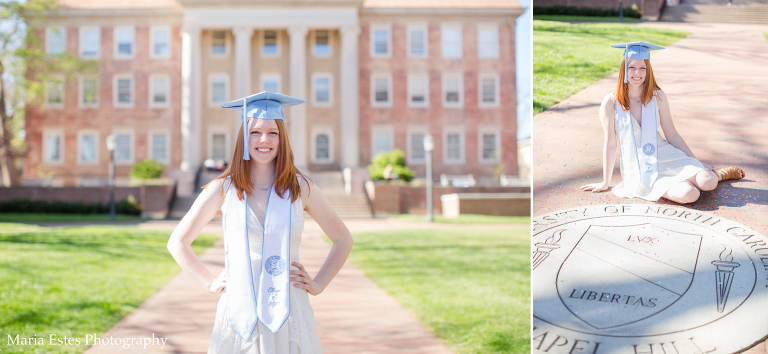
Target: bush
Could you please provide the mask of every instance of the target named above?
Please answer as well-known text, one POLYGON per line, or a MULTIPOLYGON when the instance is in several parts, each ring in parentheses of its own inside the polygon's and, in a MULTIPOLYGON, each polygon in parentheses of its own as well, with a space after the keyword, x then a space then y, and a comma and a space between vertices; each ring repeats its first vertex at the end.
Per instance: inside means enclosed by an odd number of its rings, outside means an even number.
POLYGON ((129 195, 128 198, 117 203, 116 204, 116 212, 120 214, 133 215, 140 215, 142 210, 141 206, 133 195, 129 195))
POLYGON ((372 164, 368 166, 368 167, 372 180, 383 180, 384 178, 383 173, 387 166, 388 165, 392 165, 392 173, 397 174, 399 179, 408 182, 412 180, 415 175, 415 172, 408 168, 405 163, 405 157, 404 152, 398 149, 395 149, 387 153, 381 153, 375 156, 372 160, 372 164))
POLYGON ((135 164, 132 168, 130 175, 132 178, 141 179, 152 179, 159 178, 162 173, 162 165, 158 162, 154 160, 150 159, 145 159, 145 160, 135 164))
MULTIPOLYGON (((619 10, 615 9, 592 8, 588 7, 582 7, 558 5, 546 7, 541 7, 533 6, 533 15, 550 15, 573 16, 611 17, 619 17, 619 10)), ((624 16, 632 18, 641 18, 642 14, 639 8, 636 4, 634 4, 624 9, 624 16)))
MULTIPOLYGON (((104 214, 109 213, 109 204, 74 202, 71 203, 60 201, 50 203, 40 200, 14 199, 9 201, 0 202, 0 212, 5 213, 50 213, 73 214, 104 214)), ((141 215, 141 207, 136 198, 131 195, 125 200, 116 202, 116 212, 129 215, 141 215)))

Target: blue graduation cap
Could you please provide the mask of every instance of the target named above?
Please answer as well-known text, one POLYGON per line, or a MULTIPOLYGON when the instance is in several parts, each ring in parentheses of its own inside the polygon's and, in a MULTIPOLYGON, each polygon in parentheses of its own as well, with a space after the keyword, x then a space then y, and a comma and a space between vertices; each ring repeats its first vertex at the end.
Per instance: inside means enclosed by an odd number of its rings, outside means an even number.
POLYGON ((286 95, 267 91, 258 93, 223 104, 221 108, 243 108, 243 113, 242 117, 243 123, 244 147, 244 160, 250 160, 248 143, 247 124, 247 118, 268 119, 274 119, 285 120, 284 113, 284 108, 289 107, 307 102, 305 100, 286 95))
POLYGON ((624 49, 625 74, 624 79, 624 83, 628 82, 627 78, 628 70, 628 59, 630 58, 644 60, 650 59, 650 51, 655 50, 660 50, 666 48, 660 46, 645 42, 632 42, 628 43, 620 44, 615 44, 611 46, 613 48, 624 49))

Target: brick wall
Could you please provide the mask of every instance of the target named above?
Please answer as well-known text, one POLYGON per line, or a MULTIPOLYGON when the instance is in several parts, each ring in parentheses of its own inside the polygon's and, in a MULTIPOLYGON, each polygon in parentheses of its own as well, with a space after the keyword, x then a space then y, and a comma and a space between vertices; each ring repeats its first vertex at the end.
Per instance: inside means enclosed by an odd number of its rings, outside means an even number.
POLYGON ((474 195, 469 196, 464 193, 459 193, 457 198, 452 198, 442 201, 442 213, 444 217, 457 217, 463 214, 476 214, 487 215, 510 216, 531 216, 531 202, 530 193, 527 193, 524 197, 507 193, 508 197, 502 194, 496 193, 485 193, 482 196, 474 195))
MULTIPOLYGON (((383 183, 375 183, 375 190, 373 198, 375 212, 380 213, 398 214, 403 213, 426 213, 426 186, 415 187, 383 183)), ((442 204, 440 198, 443 194, 464 193, 530 193, 530 187, 470 187, 466 188, 458 187, 449 187, 433 186, 433 211, 436 213, 442 213, 442 204)), ((530 215, 530 209, 527 214, 530 215)))

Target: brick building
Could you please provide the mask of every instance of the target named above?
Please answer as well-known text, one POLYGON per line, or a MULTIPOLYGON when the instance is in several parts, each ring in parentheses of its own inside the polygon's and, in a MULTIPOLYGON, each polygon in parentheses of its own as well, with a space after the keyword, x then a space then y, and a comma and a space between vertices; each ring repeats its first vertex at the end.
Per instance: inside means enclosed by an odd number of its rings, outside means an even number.
POLYGON ((207 158, 229 160, 240 124, 238 111, 219 109, 221 103, 267 89, 307 99, 308 103, 287 109, 286 120, 297 166, 308 172, 366 167, 374 154, 397 148, 406 152, 408 166, 424 176, 423 135, 430 134, 435 138, 434 174, 467 174, 489 177, 502 165, 505 174, 517 174, 515 63, 514 24, 523 9, 515 0, 449 1, 425 0, 331 0, 274 2, 239 0, 220 1, 204 0, 59 0, 60 10, 52 15, 45 28, 37 28, 50 55, 66 51, 100 63, 97 73, 65 82, 55 79, 46 84, 44 101, 27 109, 26 140, 29 150, 24 169, 24 184, 81 185, 103 185, 108 175, 109 153, 104 139, 111 134, 117 135, 116 170, 119 185, 127 181, 132 164, 149 157, 164 165, 164 176, 178 180, 180 195, 191 193, 195 173, 207 158))

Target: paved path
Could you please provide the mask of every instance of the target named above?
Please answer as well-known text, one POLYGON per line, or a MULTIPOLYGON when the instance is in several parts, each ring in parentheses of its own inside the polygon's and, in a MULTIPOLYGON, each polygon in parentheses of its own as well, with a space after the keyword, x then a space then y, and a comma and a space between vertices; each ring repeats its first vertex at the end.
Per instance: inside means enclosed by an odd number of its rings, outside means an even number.
MULTIPOLYGON (((768 42, 762 33, 768 33, 768 25, 693 24, 677 23, 645 23, 640 26, 683 29, 692 32, 690 36, 652 55, 652 64, 657 81, 669 98, 673 119, 676 127, 698 158, 717 167, 736 165, 743 168, 747 177, 740 181, 722 183, 716 190, 703 193, 699 201, 685 207, 704 211, 740 222, 768 236, 768 42)), ((533 214, 538 215, 579 205, 618 203, 652 203, 637 199, 620 199, 610 192, 596 193, 580 192, 579 185, 601 181, 603 135, 598 113, 602 98, 614 88, 618 77, 617 73, 595 83, 535 117, 533 124, 534 148, 533 214)), ((612 186, 621 181, 617 159, 612 186)), ((750 353, 766 353, 765 343, 752 348, 750 353)), ((660 204, 677 204, 661 199, 660 204)))
MULTIPOLYGON (((395 300, 376 285, 359 270, 347 262, 328 288, 319 296, 310 298, 314 311, 321 343, 325 353, 425 353, 452 353, 449 349, 395 300)), ((119 349, 119 353, 203 353, 207 352, 217 304, 220 296, 207 293, 183 271, 129 315, 106 333, 102 338, 152 338, 153 333, 156 337, 169 338, 163 349, 158 346, 132 346, 127 349, 119 349)), ((321 235, 322 231, 314 221, 306 219, 300 253, 302 262, 313 275, 320 268, 330 248, 321 235)), ((475 228, 479 225, 457 225, 416 223, 387 220, 346 221, 347 226, 352 232, 409 228, 475 228)), ((211 272, 217 274, 223 269, 224 253, 223 244, 221 239, 199 257, 211 272)), ((178 221, 153 221, 139 224, 141 228, 172 230, 178 221)), ((114 353, 118 347, 108 345, 91 347, 86 354, 114 353)), ((211 222, 202 232, 221 235, 220 222, 211 222)), ((503 225, 483 225, 482 228, 503 227, 503 225)))

